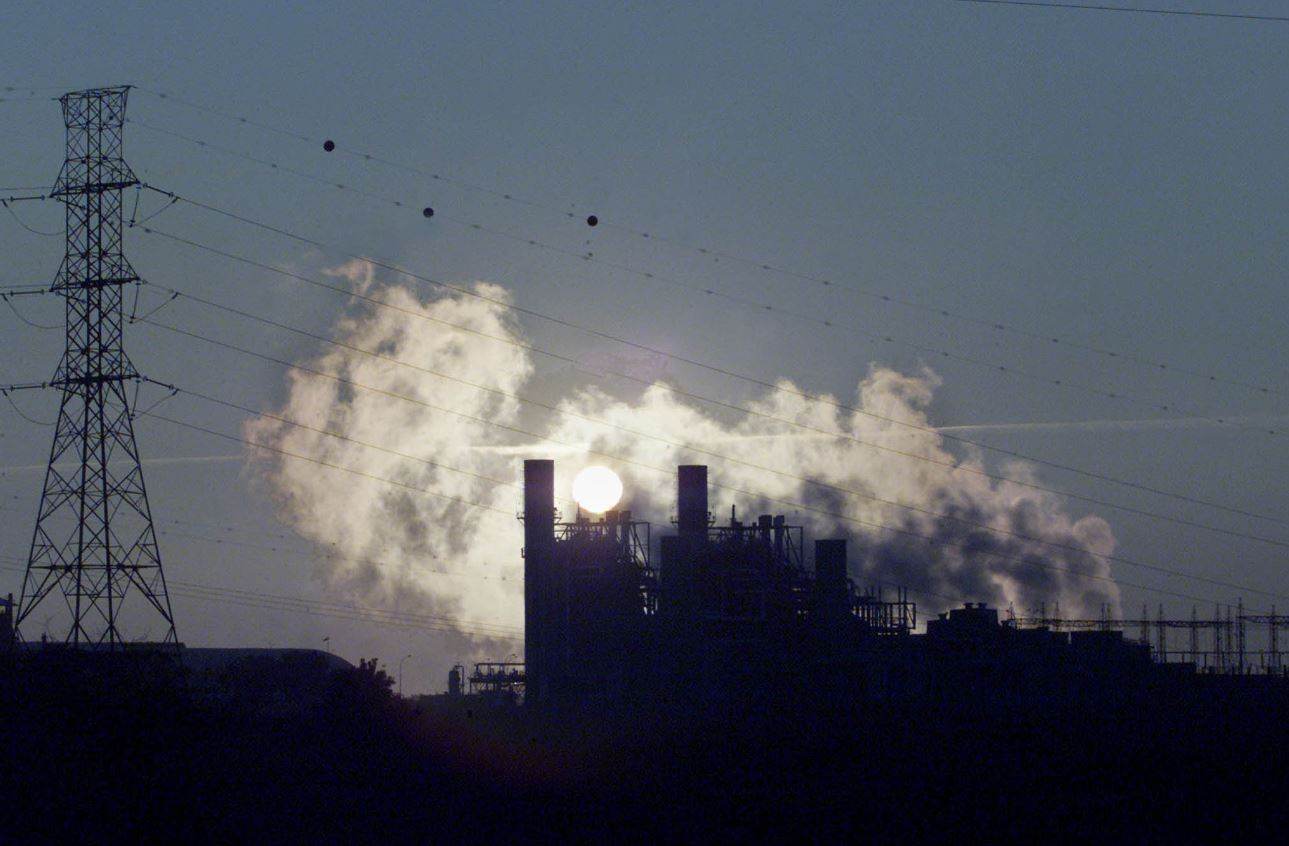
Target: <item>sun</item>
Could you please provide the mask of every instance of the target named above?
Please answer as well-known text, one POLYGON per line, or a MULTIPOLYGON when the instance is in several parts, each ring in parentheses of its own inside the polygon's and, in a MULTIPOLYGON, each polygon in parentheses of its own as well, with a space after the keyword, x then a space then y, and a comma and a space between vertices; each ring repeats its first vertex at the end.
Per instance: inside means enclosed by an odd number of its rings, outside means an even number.
POLYGON ((581 470, 574 479, 572 489, 573 497, 581 508, 589 512, 601 514, 613 508, 621 498, 623 491, 623 484, 615 472, 605 466, 588 466, 581 470))

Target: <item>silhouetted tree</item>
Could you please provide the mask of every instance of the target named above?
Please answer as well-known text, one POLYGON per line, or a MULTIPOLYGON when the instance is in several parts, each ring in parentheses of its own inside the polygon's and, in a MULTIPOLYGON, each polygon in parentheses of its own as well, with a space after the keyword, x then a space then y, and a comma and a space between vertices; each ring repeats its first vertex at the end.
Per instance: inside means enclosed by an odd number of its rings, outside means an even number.
POLYGON ((331 686, 331 705, 338 710, 349 710, 357 713, 368 714, 392 703, 394 680, 379 664, 378 659, 360 659, 358 667, 334 672, 331 686))

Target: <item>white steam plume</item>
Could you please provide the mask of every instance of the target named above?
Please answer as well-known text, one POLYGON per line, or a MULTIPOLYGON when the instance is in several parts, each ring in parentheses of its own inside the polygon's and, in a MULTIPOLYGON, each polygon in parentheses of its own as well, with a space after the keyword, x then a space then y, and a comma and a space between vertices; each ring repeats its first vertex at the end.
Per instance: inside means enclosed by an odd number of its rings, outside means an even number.
MULTIPOLYGON (((335 270, 365 295, 397 305, 399 310, 357 304, 333 333, 349 347, 380 353, 382 359, 336 346, 322 351, 308 366, 378 390, 368 390, 295 370, 279 416, 354 439, 342 440, 265 417, 246 423, 248 439, 359 471, 361 476, 264 451, 252 452, 253 463, 294 531, 351 560, 326 559, 328 581, 377 602, 466 620, 464 635, 490 625, 522 624, 521 528, 518 522, 520 457, 557 457, 557 496, 565 493, 574 472, 586 463, 608 463, 622 476, 628 493, 622 507, 663 526, 672 512, 675 464, 709 463, 714 513, 736 503, 746 511, 787 512, 815 537, 846 536, 852 540, 851 573, 857 580, 906 585, 926 604, 950 605, 936 596, 1028 609, 1045 600, 1077 614, 1094 614, 1120 600, 1106 559, 1116 545, 1108 524, 1097 516, 1070 517, 1058 496, 980 476, 981 456, 950 454, 924 412, 940 380, 929 369, 912 376, 874 365, 858 385, 855 407, 922 427, 905 427, 799 396, 789 382, 748 404, 756 413, 725 423, 656 384, 627 401, 589 386, 561 398, 537 396, 528 384, 535 371, 526 349, 482 336, 524 340, 512 313, 493 302, 459 295, 420 299, 406 287, 377 281, 371 267, 355 261, 335 270), (569 414, 538 413, 516 400, 480 388, 534 398, 569 414), (777 474, 666 444, 687 444, 782 472, 777 474), (846 436, 953 464, 947 467, 867 447, 846 436), (802 432, 784 419, 841 437, 784 437, 802 432), (368 477, 381 477, 444 495, 438 498, 368 477), (759 493, 759 502, 728 493, 721 485, 759 493), (474 330, 474 334, 418 318, 414 312, 474 330), (462 380, 454 381, 394 363, 391 358, 462 380), (936 517, 876 501, 898 502, 946 516, 936 517), (874 500, 838 492, 835 487, 866 493, 874 500), (875 529, 868 523, 903 529, 907 534, 875 529), (659 440, 628 434, 623 428, 656 436, 659 440), (544 437, 517 436, 515 427, 544 437), (667 476, 640 466, 665 467, 667 476)), ((493 300, 509 302, 509 293, 500 286, 479 282, 474 289, 493 300)), ((1016 461, 1003 469, 1012 478, 1033 480, 1033 467, 1016 461)))

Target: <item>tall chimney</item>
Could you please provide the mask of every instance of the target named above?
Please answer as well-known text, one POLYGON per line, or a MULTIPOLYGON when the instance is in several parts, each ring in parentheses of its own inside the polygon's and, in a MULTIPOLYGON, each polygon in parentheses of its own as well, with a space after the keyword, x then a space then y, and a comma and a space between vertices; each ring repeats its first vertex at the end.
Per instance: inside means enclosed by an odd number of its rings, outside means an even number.
POLYGON ((524 460, 524 542, 526 703, 540 704, 549 698, 549 661, 551 657, 550 622, 554 612, 554 585, 551 571, 554 549, 554 462, 550 460, 524 460))
POLYGON ((707 465, 681 465, 678 469, 678 524, 679 534, 683 537, 705 537, 708 525, 708 506, 707 465))
POLYGON ((834 624, 844 619, 847 612, 847 552, 845 539, 826 539, 815 541, 815 577, 816 607, 822 623, 834 624))

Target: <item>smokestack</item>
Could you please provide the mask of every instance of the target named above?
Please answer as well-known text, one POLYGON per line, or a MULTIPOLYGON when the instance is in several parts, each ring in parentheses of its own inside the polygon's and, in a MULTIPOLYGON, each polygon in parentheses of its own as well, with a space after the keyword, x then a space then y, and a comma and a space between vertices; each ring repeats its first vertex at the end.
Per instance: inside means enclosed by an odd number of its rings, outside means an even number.
POLYGON ((708 524, 708 504, 707 465, 681 465, 678 469, 678 524, 679 534, 683 537, 705 537, 708 524))
POLYGON ((680 653, 689 654, 701 611, 701 600, 698 588, 698 576, 706 564, 708 516, 707 466, 703 465, 680 465, 678 470, 677 522, 679 534, 661 539, 660 562, 663 599, 660 603, 660 611, 668 620, 668 630, 680 653))
POLYGON ((822 623, 834 624, 843 619, 847 611, 847 552, 845 539, 828 539, 815 541, 815 585, 817 609, 822 623))
POLYGON ((524 460, 524 573, 526 702, 537 704, 548 699, 550 681, 548 669, 550 626, 549 621, 553 611, 553 587, 551 570, 554 550, 554 462, 550 460, 524 460))

